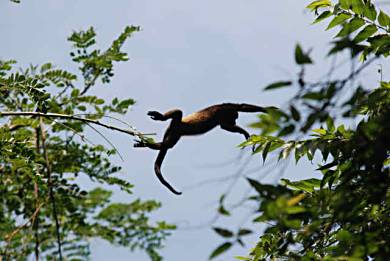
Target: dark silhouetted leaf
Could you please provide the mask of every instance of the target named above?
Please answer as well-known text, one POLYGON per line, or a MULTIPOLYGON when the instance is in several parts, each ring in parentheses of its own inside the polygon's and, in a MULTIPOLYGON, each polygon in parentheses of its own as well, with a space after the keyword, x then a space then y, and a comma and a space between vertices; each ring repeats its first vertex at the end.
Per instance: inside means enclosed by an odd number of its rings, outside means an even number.
POLYGON ((246 229, 240 229, 238 232, 238 236, 243 236, 248 235, 253 233, 252 230, 246 229))
POLYGON ((211 254, 209 258, 210 260, 216 257, 230 249, 232 247, 232 243, 230 242, 226 242, 222 244, 215 249, 211 254))
POLYGON ((289 86, 293 83, 290 81, 278 81, 280 82, 276 82, 269 85, 264 88, 264 90, 269 90, 285 87, 289 86))
POLYGON ((303 51, 300 45, 298 44, 297 43, 295 50, 295 60, 298 65, 308 64, 312 64, 312 61, 308 54, 303 52, 303 51))
POLYGON ((333 13, 329 11, 325 11, 321 13, 315 20, 312 24, 314 24, 318 23, 323 20, 331 16, 332 14, 333 13))
POLYGON ((290 105, 290 110, 292 117, 295 121, 300 121, 301 118, 300 115, 299 111, 294 107, 296 106, 290 105))
POLYGON ((223 237, 228 238, 233 237, 234 233, 229 230, 217 227, 214 227, 213 230, 218 234, 223 237))

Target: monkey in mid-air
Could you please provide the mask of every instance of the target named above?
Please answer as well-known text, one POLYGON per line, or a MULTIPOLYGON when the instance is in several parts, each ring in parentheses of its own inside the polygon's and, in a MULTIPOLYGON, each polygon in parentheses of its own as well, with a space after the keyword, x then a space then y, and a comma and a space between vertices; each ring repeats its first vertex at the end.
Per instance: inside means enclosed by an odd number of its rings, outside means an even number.
POLYGON ((182 111, 178 109, 174 109, 162 114, 156 111, 149 111, 148 114, 153 120, 164 121, 171 119, 171 123, 165 132, 162 142, 154 143, 149 143, 138 141, 133 147, 146 147, 159 151, 154 167, 155 173, 162 184, 168 188, 172 192, 178 196, 182 193, 177 191, 163 178, 161 171, 161 166, 164 158, 168 150, 175 146, 175 145, 182 136, 197 135, 203 134, 209 131, 218 125, 223 129, 230 132, 239 133, 245 136, 247 140, 250 136, 248 132, 236 124, 236 120, 238 117, 238 112, 261 112, 266 113, 268 108, 276 108, 274 107, 263 107, 247 104, 225 103, 211 106, 184 117, 182 111))

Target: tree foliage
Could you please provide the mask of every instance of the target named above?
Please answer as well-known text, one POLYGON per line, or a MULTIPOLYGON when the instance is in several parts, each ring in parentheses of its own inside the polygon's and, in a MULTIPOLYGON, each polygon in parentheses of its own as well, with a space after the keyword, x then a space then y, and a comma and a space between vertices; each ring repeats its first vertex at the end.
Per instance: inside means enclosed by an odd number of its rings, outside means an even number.
MULTIPOLYGON (((95 49, 96 35, 92 27, 85 31, 73 32, 68 40, 73 44, 72 59, 78 66, 79 72, 75 73, 57 68, 51 63, 15 70, 15 60, 0 61, 0 112, 16 112, 15 116, 4 118, 5 113, 0 119, 0 189, 2 197, 0 204, 0 256, 6 260, 24 260, 31 255, 48 259, 56 259, 82 260, 87 259, 90 253, 89 244, 91 238, 100 238, 116 245, 145 250, 153 260, 162 260, 157 252, 166 237, 174 227, 164 222, 153 223, 149 221, 149 213, 159 208, 160 204, 152 200, 148 201, 135 200, 129 203, 110 203, 111 191, 101 187, 114 186, 131 195, 133 185, 127 181, 120 167, 111 163, 110 156, 117 154, 116 149, 93 143, 86 137, 85 130, 89 127, 104 137, 93 123, 117 115, 123 115, 135 101, 131 99, 123 99, 115 98, 111 101, 89 94, 89 90, 97 85, 99 81, 103 84, 109 83, 114 74, 114 62, 128 61, 127 54, 121 50, 122 45, 139 27, 128 26, 106 50, 95 49), (80 182, 80 176, 86 176, 96 188, 87 190, 80 182), (89 121, 60 117, 45 117, 47 113, 78 117, 89 121), (18 112, 38 112, 40 116, 17 115, 18 112)), ((147 139, 128 125, 124 131, 141 139, 147 139)))
MULTIPOLYGON (((264 90, 269 91, 279 88, 295 88, 296 94, 290 101, 286 109, 274 110, 265 115, 260 115, 259 120, 251 125, 260 130, 261 135, 253 136, 241 146, 255 146, 255 154, 259 153, 265 161, 270 154, 277 154, 278 161, 292 157, 297 162, 302 158, 318 162, 318 171, 322 176, 321 180, 314 178, 295 181, 282 179, 279 185, 262 184, 259 180, 247 179, 254 192, 247 200, 255 203, 258 207, 253 219, 253 223, 266 223, 267 227, 248 256, 236 257, 240 260, 256 261, 265 260, 387 260, 390 254, 390 83, 380 79, 378 86, 363 86, 355 80, 366 67, 379 58, 386 58, 390 51, 390 18, 383 10, 379 10, 371 1, 355 0, 342 0, 334 2, 327 0, 316 0, 306 7, 316 14, 315 23, 328 21, 327 30, 337 30, 327 56, 347 55, 352 64, 358 58, 360 63, 343 77, 337 79, 331 74, 336 68, 332 68, 325 78, 313 82, 309 80, 305 69, 314 63, 307 52, 298 44, 295 51, 295 60, 300 69, 297 79, 281 80, 267 86, 264 90)), ((212 258, 230 248, 236 241, 228 240, 213 252, 212 258)), ((220 234, 226 238, 227 233, 220 234)))

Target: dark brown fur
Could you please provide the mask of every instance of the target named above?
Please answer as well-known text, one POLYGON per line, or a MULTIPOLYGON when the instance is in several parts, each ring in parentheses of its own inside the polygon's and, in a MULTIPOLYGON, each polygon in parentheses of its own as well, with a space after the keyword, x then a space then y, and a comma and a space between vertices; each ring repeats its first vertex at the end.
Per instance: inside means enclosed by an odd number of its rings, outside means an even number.
POLYGON ((235 124, 238 117, 238 112, 266 112, 266 108, 248 104, 241 104, 225 103, 211 106, 184 117, 182 111, 178 109, 171 110, 163 114, 156 111, 149 111, 148 114, 154 120, 165 121, 171 118, 171 122, 164 135, 162 142, 152 144, 139 142, 134 145, 136 147, 147 147, 159 151, 154 167, 156 175, 162 184, 175 194, 179 195, 182 193, 175 190, 163 177, 161 171, 161 165, 168 149, 173 148, 182 136, 203 134, 209 131, 219 125, 223 129, 230 132, 240 133, 244 135, 247 140, 250 136, 248 132, 235 124))

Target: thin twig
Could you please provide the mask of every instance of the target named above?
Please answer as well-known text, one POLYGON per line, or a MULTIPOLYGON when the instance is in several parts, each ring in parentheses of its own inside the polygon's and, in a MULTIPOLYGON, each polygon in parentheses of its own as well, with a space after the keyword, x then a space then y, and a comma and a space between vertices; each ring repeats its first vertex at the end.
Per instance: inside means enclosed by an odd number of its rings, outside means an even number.
POLYGON ((18 233, 24 228, 28 226, 29 223, 34 224, 36 218, 41 208, 44 204, 45 203, 40 203, 30 218, 23 224, 19 226, 13 231, 5 236, 5 238, 7 242, 7 244, 9 244, 13 237, 18 233))
POLYGON ((115 151, 123 162, 124 162, 124 159, 121 154, 112 142, 99 131, 94 127, 91 124, 87 123, 87 125, 102 137, 115 151))
POLYGON ((89 82, 88 81, 88 85, 87 83, 85 87, 80 93, 80 95, 84 95, 89 89, 89 88, 93 86, 98 78, 101 74, 100 72, 95 74, 93 79, 89 82))
POLYGON ((69 87, 74 89, 75 88, 73 84, 70 82, 68 82, 66 87, 53 98, 56 100, 60 98, 61 98, 62 95, 65 94, 65 93, 68 89, 69 87))
POLYGON ((91 145, 95 146, 95 145, 92 141, 87 138, 82 134, 81 134, 76 130, 67 125, 57 121, 57 120, 53 119, 55 120, 51 120, 52 122, 51 126, 53 126, 53 124, 58 124, 64 127, 65 128, 69 129, 73 134, 79 136, 82 141, 86 141, 87 142, 91 145))
MULTIPOLYGON (((113 119, 123 124, 132 129, 134 128, 129 124, 126 122, 122 120, 112 116, 105 115, 101 117, 113 119)), ((95 115, 92 113, 81 113, 83 114, 79 113, 81 114, 76 114, 73 116, 86 116, 95 115)))

